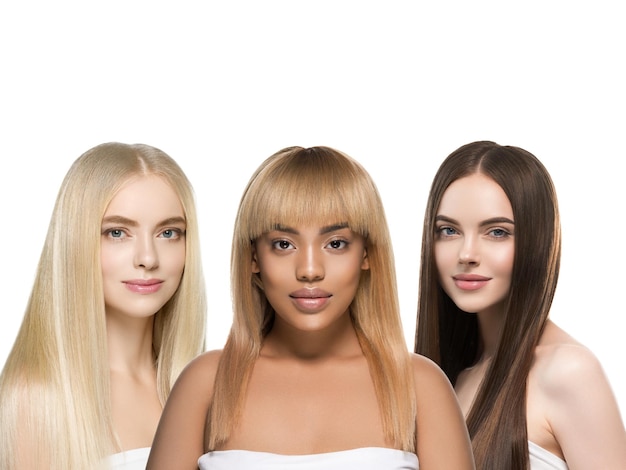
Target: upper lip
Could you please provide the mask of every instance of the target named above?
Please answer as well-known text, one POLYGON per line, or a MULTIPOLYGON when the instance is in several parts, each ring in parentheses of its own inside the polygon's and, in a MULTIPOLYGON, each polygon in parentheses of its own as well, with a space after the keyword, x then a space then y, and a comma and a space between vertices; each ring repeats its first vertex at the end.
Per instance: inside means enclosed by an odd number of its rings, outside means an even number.
POLYGON ((295 298, 317 298, 330 297, 331 294, 321 289, 317 288, 303 288, 293 292, 289 294, 290 297, 295 298))
POLYGON ((155 284, 162 283, 163 281, 159 279, 130 279, 132 280, 127 280, 123 281, 124 283, 129 284, 144 286, 154 285, 155 284))
POLYGON ((475 274, 470 274, 462 273, 453 276, 453 279, 463 281, 487 281, 491 279, 490 277, 487 277, 475 274))

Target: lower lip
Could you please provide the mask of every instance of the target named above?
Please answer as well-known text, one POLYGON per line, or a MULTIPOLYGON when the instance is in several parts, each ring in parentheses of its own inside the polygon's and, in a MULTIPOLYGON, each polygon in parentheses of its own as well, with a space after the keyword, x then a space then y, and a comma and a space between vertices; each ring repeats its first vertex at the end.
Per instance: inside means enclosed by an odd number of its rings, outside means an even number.
POLYGON ((147 285, 134 284, 130 283, 125 283, 126 287, 132 292, 142 294, 151 294, 156 292, 162 287, 162 283, 151 284, 147 285))
POLYGON ((324 308, 329 301, 330 297, 304 298, 306 297, 293 297, 292 299, 299 309, 303 311, 310 312, 314 313, 324 308))
POLYGON ((472 291, 477 290, 485 286, 490 281, 486 280, 482 281, 454 280, 455 285, 460 289, 468 291, 472 291))

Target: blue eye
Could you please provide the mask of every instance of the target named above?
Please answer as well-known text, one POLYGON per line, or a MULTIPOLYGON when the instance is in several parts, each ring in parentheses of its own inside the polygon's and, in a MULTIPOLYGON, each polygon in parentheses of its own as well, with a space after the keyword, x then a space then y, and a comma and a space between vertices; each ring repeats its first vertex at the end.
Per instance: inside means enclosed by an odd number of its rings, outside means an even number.
POLYGON ((458 233, 454 228, 447 226, 441 226, 443 227, 439 227, 436 231, 436 235, 437 234, 442 237, 450 237, 455 235, 458 233))
POLYGON ((178 239, 184 235, 184 231, 179 229, 165 229, 158 235, 161 237, 165 239, 171 240, 178 239))
POLYGON ((103 232, 103 235, 115 239, 119 239, 124 238, 125 234, 124 230, 120 229, 108 229, 103 232))
POLYGON ((498 238, 504 238, 508 236, 509 234, 506 230, 499 228, 498 228, 491 230, 490 233, 493 237, 498 238))

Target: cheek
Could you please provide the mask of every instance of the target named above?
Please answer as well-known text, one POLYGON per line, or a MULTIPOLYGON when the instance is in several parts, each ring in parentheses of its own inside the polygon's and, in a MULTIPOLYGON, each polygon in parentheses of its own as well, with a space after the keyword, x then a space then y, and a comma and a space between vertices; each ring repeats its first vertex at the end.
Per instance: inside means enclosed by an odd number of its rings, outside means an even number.
POLYGON ((510 278, 512 274, 514 257, 514 246, 503 246, 501 250, 494 252, 491 259, 493 267, 502 275, 510 278))
POLYGON ((120 250, 112 250, 105 246, 101 247, 101 254, 100 259, 103 278, 106 278, 107 275, 111 275, 115 274, 121 264, 120 259, 121 257, 120 250))
POLYGON ((451 248, 451 243, 444 244, 440 243, 435 243, 434 248, 433 254, 435 263, 437 270, 440 274, 444 271, 449 267, 451 262, 455 267, 457 263, 457 258, 452 249, 451 248))
POLYGON ((185 245, 181 244, 180 246, 173 246, 163 252, 160 256, 160 264, 167 263, 168 270, 173 274, 182 275, 185 265, 185 260, 186 252, 185 245))

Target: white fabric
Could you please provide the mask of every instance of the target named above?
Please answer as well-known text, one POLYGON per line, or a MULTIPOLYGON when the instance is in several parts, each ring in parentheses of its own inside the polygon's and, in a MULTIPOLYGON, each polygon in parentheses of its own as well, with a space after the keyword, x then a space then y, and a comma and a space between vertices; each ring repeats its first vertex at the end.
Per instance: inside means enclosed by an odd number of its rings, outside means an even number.
POLYGON ((568 470, 568 467, 565 461, 534 443, 529 441, 529 448, 530 466, 531 470, 568 470))
POLYGON ((418 457, 412 453, 394 449, 373 447, 368 447, 328 453, 301 455, 285 455, 261 452, 240 450, 212 451, 201 456, 198 462, 200 470, 324 470, 344 470, 348 469, 369 470, 419 470, 418 457))
POLYGON ((111 455, 107 458, 107 463, 112 470, 145 470, 150 451, 150 447, 146 447, 144 448, 139 448, 111 455))

